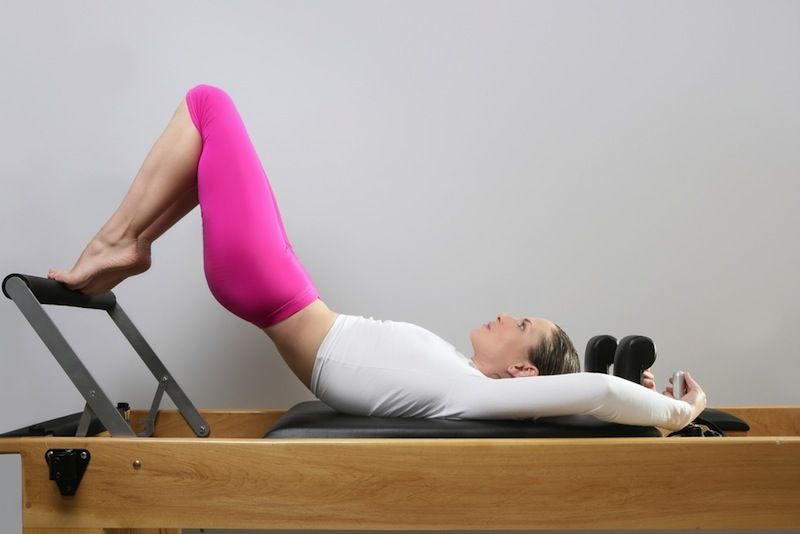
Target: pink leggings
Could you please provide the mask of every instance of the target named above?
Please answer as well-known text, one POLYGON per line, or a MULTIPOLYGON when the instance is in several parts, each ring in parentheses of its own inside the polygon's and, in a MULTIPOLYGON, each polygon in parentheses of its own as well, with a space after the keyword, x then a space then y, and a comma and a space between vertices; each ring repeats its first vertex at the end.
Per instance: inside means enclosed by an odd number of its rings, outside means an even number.
POLYGON ((227 309, 237 316, 262 328, 276 324, 306 307, 319 297, 317 290, 295 253, 288 239, 269 181, 233 101, 225 91, 215 86, 200 84, 186 92, 186 101, 191 118, 202 139, 202 147, 197 170, 198 195, 202 218, 205 275, 212 294, 227 309))

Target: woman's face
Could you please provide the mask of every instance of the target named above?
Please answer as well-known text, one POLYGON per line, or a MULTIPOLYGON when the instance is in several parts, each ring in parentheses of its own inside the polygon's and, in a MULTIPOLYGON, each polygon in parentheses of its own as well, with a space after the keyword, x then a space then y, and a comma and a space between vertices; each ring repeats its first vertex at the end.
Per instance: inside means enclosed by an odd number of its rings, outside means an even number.
POLYGON ((538 370, 534 371, 530 369, 509 369, 515 366, 528 364, 528 352, 531 347, 538 347, 546 338, 554 333, 556 328, 554 323, 544 318, 531 317, 519 318, 505 314, 500 314, 495 320, 471 331, 470 340, 476 355, 472 358, 485 375, 501 377, 533 375, 538 374, 538 370), (519 370, 523 375, 513 374, 519 370))

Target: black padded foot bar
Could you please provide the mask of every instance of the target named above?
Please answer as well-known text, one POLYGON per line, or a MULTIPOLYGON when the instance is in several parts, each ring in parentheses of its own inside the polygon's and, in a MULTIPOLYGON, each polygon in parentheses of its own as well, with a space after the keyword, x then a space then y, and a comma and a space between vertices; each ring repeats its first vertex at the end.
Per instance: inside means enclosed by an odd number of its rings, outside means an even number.
POLYGON ((297 404, 285 413, 266 434, 264 438, 568 438, 611 437, 662 437, 661 433, 654 427, 644 427, 607 423, 590 416, 573 416, 542 418, 535 421, 499 420, 468 420, 372 417, 348 415, 336 411, 320 401, 309 401, 297 404))

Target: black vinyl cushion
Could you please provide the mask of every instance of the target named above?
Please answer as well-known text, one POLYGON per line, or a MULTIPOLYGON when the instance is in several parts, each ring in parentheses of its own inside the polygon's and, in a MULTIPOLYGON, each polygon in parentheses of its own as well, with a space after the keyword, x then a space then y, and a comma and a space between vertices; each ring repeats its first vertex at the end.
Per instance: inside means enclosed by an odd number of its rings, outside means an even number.
POLYGON ((603 422, 591 416, 571 416, 540 418, 536 420, 468 420, 356 416, 338 412, 320 401, 308 401, 297 404, 286 412, 266 433, 264 438, 553 438, 608 437, 663 437, 655 427, 633 426, 603 422))
POLYGON ((716 409, 706 408, 695 421, 705 423, 709 422, 716 425, 721 431, 741 431, 745 432, 750 430, 750 426, 747 422, 732 414, 716 409))
MULTIPOLYGON (((4 434, 0 434, 0 438, 5 437, 38 437, 51 435, 58 437, 75 437, 83 411, 71 414, 28 426, 4 434)), ((93 436, 106 431, 105 427, 96 415, 93 415, 89 426, 87 436, 93 436)))

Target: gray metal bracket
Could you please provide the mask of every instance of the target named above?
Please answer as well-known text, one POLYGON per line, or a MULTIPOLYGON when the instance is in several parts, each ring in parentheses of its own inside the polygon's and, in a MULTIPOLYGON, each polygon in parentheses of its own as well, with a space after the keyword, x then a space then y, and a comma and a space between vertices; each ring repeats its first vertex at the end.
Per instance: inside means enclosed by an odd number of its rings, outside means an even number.
POLYGON ((126 337, 159 384, 148 415, 142 437, 152 435, 159 407, 164 393, 170 396, 184 419, 198 437, 207 437, 210 433, 210 426, 205 420, 119 305, 110 291, 102 295, 103 306, 76 304, 72 301, 94 304, 93 298, 64 288, 58 282, 28 275, 12 274, 3 281, 3 292, 11 298, 46 345, 57 361, 86 401, 86 407, 76 435, 86 435, 92 413, 96 414, 112 437, 136 437, 135 433, 97 383, 46 312, 28 284, 34 283, 57 294, 50 301, 43 299, 43 303, 71 305, 104 309, 126 337))

